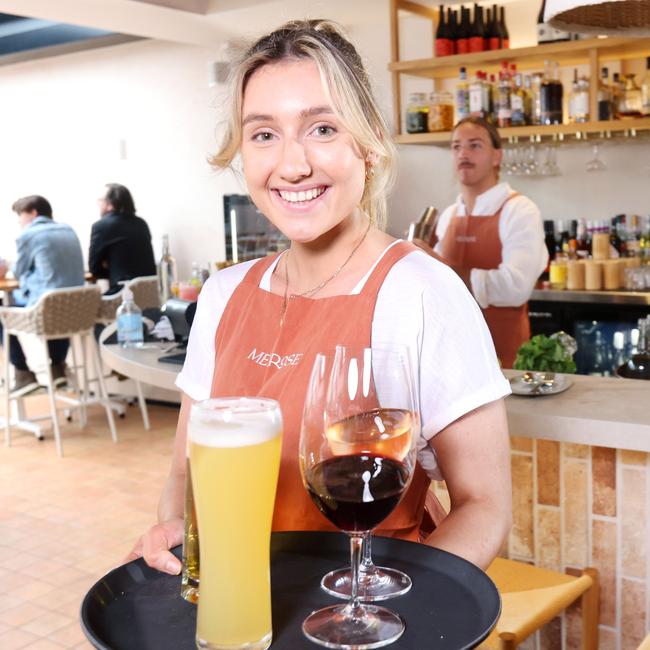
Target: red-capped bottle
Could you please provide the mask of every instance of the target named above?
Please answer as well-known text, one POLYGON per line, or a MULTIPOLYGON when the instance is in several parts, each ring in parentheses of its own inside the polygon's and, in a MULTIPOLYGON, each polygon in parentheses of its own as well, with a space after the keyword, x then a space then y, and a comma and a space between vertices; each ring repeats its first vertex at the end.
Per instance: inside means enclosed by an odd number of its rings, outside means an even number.
POLYGON ((471 33, 469 41, 469 48, 470 52, 481 52, 485 50, 485 41, 486 33, 483 18, 483 10, 479 5, 475 4, 474 7, 474 20, 473 20, 471 33))
POLYGON ((435 35, 434 51, 436 57, 448 56, 453 53, 452 46, 452 42, 449 35, 448 26, 445 17, 445 10, 443 5, 440 5, 439 12, 439 18, 437 28, 435 35))
POLYGON ((447 14, 447 27, 448 37, 450 41, 450 54, 457 54, 457 48, 456 44, 458 33, 458 21, 456 11, 448 7, 447 14))
POLYGON ((456 54, 466 54, 469 52, 470 22, 470 10, 461 5, 460 23, 458 28, 458 32, 456 40, 456 54))

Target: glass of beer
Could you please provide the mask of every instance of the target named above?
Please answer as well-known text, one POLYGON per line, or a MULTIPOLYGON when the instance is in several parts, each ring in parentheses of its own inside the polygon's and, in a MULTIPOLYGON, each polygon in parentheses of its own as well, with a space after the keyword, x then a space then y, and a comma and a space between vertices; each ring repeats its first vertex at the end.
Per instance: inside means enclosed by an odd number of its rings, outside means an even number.
POLYGON ((187 451, 184 508, 184 533, 182 553, 181 596, 186 600, 194 604, 198 603, 199 589, 199 571, 200 567, 199 554, 199 541, 195 507, 194 503, 191 478, 191 470, 189 460, 189 441, 187 451))
POLYGON ((198 603, 196 644, 198 648, 263 650, 270 646, 272 637, 270 574, 270 537, 281 451, 282 418, 278 402, 262 398, 216 398, 192 405, 188 429, 189 453, 193 493, 200 539, 200 596, 198 603))

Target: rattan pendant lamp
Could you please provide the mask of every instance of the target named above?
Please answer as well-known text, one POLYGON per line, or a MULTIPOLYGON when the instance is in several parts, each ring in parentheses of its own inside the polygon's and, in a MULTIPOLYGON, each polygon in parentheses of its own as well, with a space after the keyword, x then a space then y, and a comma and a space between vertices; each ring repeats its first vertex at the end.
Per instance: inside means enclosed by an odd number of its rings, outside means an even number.
POLYGON ((556 28, 564 31, 600 35, 645 37, 650 36, 650 0, 546 0, 544 20, 556 28))

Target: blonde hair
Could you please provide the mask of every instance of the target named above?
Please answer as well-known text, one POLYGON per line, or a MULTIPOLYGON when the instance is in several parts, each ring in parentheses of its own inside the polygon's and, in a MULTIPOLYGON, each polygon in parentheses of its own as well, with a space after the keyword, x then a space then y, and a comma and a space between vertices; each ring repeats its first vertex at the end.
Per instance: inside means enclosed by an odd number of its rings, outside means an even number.
POLYGON ((387 217, 387 195, 394 182, 397 153, 386 124, 374 98, 368 76, 358 53, 337 24, 326 20, 306 20, 290 22, 256 41, 233 65, 228 84, 229 94, 227 101, 228 115, 225 126, 225 133, 219 149, 210 161, 215 168, 222 169, 229 167, 240 149, 242 138, 242 109, 244 92, 252 74, 263 66, 289 59, 309 59, 315 63, 335 114, 354 139, 366 159, 366 182, 359 206, 373 223, 383 227, 387 217))

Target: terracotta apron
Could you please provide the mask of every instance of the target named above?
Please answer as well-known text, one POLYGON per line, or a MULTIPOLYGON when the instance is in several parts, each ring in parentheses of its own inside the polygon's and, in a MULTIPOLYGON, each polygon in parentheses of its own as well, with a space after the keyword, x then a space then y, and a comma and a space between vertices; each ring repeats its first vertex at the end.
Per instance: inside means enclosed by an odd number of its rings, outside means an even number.
MULTIPOLYGON (((280 470, 273 521, 273 530, 338 530, 318 510, 303 485, 298 464, 299 440, 303 405, 314 359, 318 352, 334 349, 336 345, 371 346, 372 324, 378 292, 388 272, 397 261, 416 249, 412 244, 401 242, 391 247, 379 261, 359 294, 313 299, 298 297, 289 300, 282 328, 280 322, 283 297, 259 288, 260 279, 278 256, 271 256, 255 263, 235 290, 227 304, 216 332, 216 360, 210 396, 262 396, 279 400, 284 421, 284 430, 280 470)), ((383 522, 379 534, 417 540, 427 491, 430 481, 418 463, 411 486, 395 511, 383 522)))
MULTIPOLYGON (((502 261, 502 248, 499 236, 499 222, 504 205, 518 194, 514 193, 506 199, 495 214, 487 216, 470 216, 458 217, 453 213, 441 244, 441 256, 449 265, 466 269, 496 269, 502 261)), ((522 343, 530 338, 530 326, 528 316, 528 304, 515 307, 498 307, 490 306, 482 310, 493 339, 497 355, 503 368, 512 368, 518 348, 522 343)))

